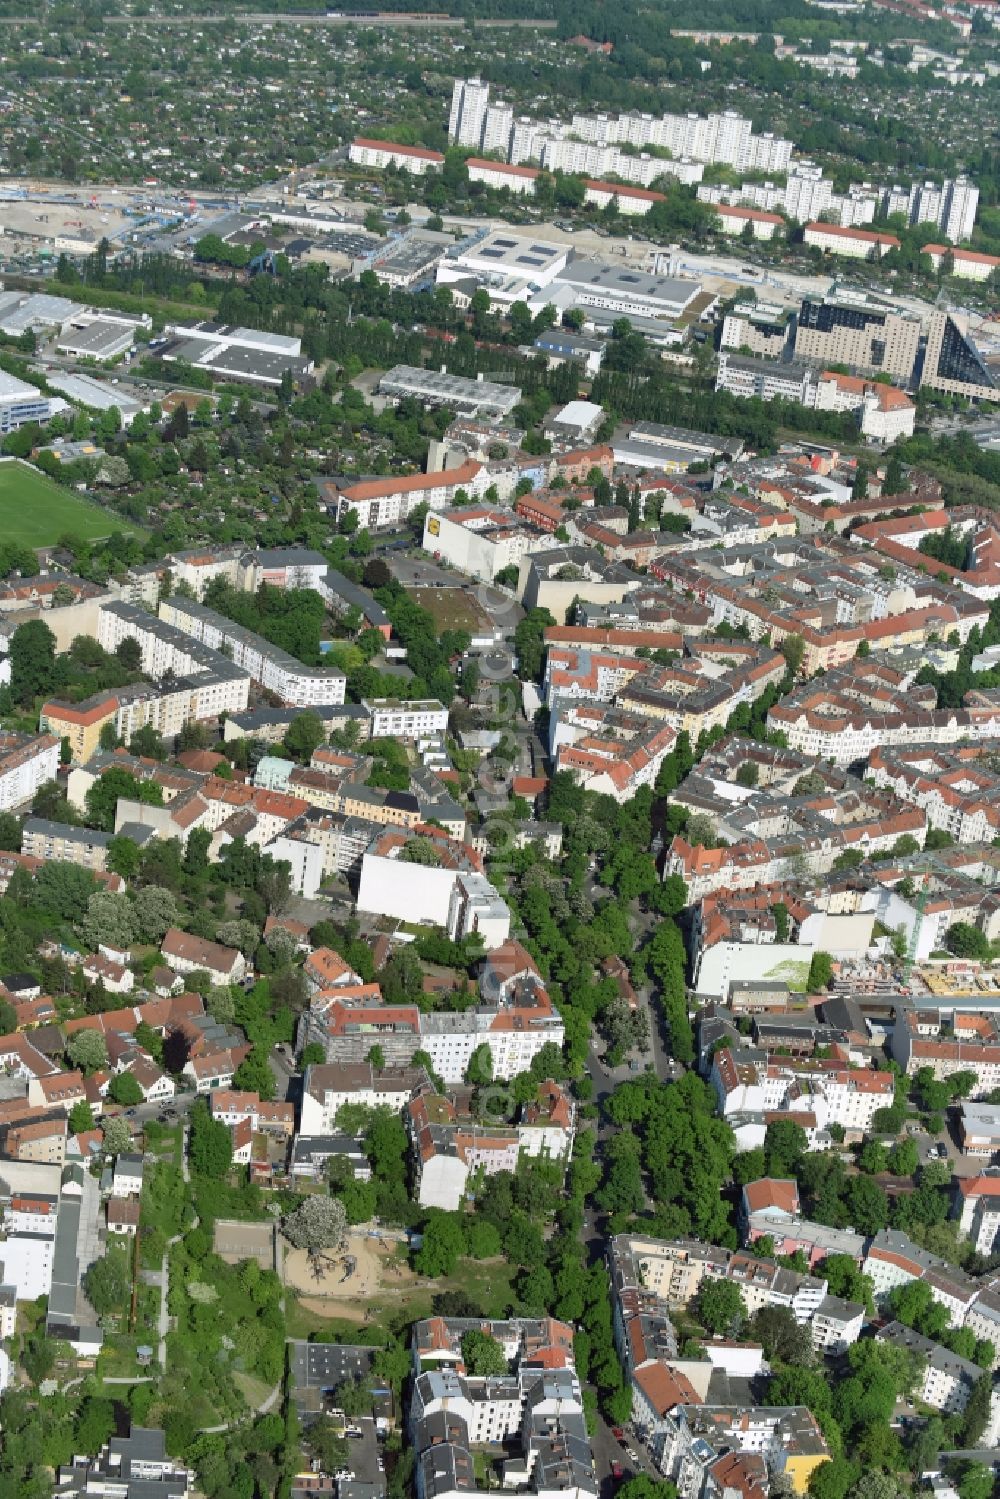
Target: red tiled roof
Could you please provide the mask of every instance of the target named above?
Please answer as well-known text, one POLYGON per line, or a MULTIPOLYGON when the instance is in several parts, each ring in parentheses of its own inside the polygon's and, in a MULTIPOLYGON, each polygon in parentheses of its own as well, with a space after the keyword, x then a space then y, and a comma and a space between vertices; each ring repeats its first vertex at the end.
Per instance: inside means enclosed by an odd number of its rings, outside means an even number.
POLYGON ((370 138, 356 137, 353 144, 355 146, 406 155, 421 159, 439 163, 443 163, 445 158, 441 153, 423 148, 405 145, 390 141, 370 138))

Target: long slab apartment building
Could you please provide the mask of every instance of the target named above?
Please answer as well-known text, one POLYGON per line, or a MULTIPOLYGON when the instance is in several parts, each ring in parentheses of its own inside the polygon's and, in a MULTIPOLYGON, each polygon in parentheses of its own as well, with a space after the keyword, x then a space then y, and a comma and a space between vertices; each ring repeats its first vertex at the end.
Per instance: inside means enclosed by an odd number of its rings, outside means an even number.
POLYGON ((257 634, 238 625, 224 616, 193 601, 179 598, 167 598, 159 606, 160 619, 215 651, 223 652, 259 686, 271 692, 287 705, 305 707, 317 704, 339 704, 345 701, 346 677, 341 671, 309 667, 257 634))
POLYGON ((329 506, 335 507, 337 519, 353 510, 358 516, 359 528, 371 530, 396 525, 403 521, 423 502, 434 512, 450 509, 463 494, 470 498, 477 497, 483 493, 491 481, 488 471, 482 464, 470 460, 455 467, 434 472, 396 477, 384 477, 339 484, 329 480, 321 487, 329 506))

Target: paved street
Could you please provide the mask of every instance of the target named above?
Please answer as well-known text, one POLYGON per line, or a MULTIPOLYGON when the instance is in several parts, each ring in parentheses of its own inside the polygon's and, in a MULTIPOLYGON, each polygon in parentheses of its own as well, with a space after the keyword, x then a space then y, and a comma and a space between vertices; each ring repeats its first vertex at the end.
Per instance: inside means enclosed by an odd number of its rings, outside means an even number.
POLYGON ((625 1478, 644 1473, 659 1481, 663 1477, 635 1439, 627 1431, 625 1440, 636 1454, 638 1462, 628 1456, 625 1446, 617 1441, 607 1423, 598 1415, 596 1419, 596 1427, 592 1440, 592 1446, 596 1476, 600 1485, 602 1499, 609 1499, 617 1483, 612 1474, 612 1462, 619 1462, 625 1478))

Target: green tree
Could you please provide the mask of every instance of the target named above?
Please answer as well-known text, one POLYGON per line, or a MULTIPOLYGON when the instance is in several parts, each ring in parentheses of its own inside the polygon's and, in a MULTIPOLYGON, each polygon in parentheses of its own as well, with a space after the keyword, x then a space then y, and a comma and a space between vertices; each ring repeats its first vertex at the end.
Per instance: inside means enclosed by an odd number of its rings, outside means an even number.
POLYGON ((983 932, 968 922, 958 922, 949 927, 945 935, 945 946, 956 956, 988 963, 991 955, 990 944, 983 932))
POLYGON ((452 1274, 465 1249, 465 1235, 460 1216, 440 1210, 432 1210, 424 1226, 421 1244, 414 1257, 414 1266, 419 1274, 434 1278, 452 1274))
POLYGON ((189 1138, 189 1157, 191 1168, 196 1175, 210 1179, 220 1180, 228 1174, 232 1164, 232 1145, 230 1131, 222 1121, 214 1119, 209 1112, 207 1104, 199 1103, 191 1110, 191 1126, 189 1138))
POLYGON ((83 1287, 88 1300, 100 1317, 123 1307, 130 1288, 126 1257, 119 1252, 110 1252, 92 1263, 83 1277, 83 1287))
POLYGON ((103 1153, 106 1157, 113 1158, 130 1151, 133 1144, 131 1129, 125 1118, 120 1117, 102 1118, 101 1124, 103 1153))
POLYGON ((988 1371, 983 1373, 974 1385, 961 1419, 960 1432, 960 1443, 963 1448, 972 1449, 978 1446, 986 1429, 990 1416, 993 1386, 992 1373, 988 1371))
POLYGON ((789 634, 781 643, 779 648, 786 661, 788 676, 793 679, 800 673, 803 661, 805 649, 805 643, 802 636, 797 634, 789 634))
POLYGON ((489 1084, 493 1077, 493 1060, 491 1051, 488 1043, 483 1043, 471 1053, 466 1070, 466 1081, 474 1086, 484 1086, 489 1084))
POLYGON ((326 742, 326 732, 323 722, 318 713, 308 710, 294 717, 285 734, 285 746, 295 758, 305 763, 310 760, 314 751, 326 742))
POLYGON ((66 1046, 66 1054, 72 1065, 89 1074, 106 1069, 108 1061, 107 1047, 101 1032, 89 1029, 83 1029, 74 1033, 69 1039, 66 1046))
POLYGON ((832 981, 833 975, 832 959, 829 954, 821 951, 815 951, 812 957, 807 982, 809 992, 815 992, 827 989, 832 981))
POLYGON ((296 1248, 304 1249, 311 1253, 327 1249, 339 1249, 346 1239, 347 1219, 342 1203, 337 1198, 312 1196, 304 1199, 282 1222, 282 1231, 286 1239, 296 1248))
POLYGON ((860 1473, 859 1465, 847 1459, 838 1457, 822 1463, 810 1473, 807 1486, 811 1499, 845 1499, 856 1483, 860 1473))
POLYGON ((55 653, 55 636, 43 620, 36 619, 27 622, 16 629, 11 639, 9 654, 11 672, 10 691, 16 702, 26 706, 31 705, 37 697, 50 692, 54 684, 56 672, 55 653))
POLYGON ((919 1163, 919 1156, 916 1143, 910 1137, 894 1142, 888 1153, 888 1168, 894 1175, 903 1176, 911 1176, 915 1174, 919 1163))
POLYGON ((738 1334, 747 1320, 746 1308, 739 1287, 727 1281, 705 1280, 700 1287, 696 1300, 696 1313, 703 1326, 712 1334, 731 1336, 738 1334))
POLYGON ((112 838, 108 844, 107 857, 107 868, 127 880, 133 880, 139 871, 140 861, 139 848, 130 838, 118 835, 112 838))
POLYGON ((143 1102, 144 1094, 138 1082, 129 1072, 122 1072, 114 1076, 108 1088, 108 1095, 114 1103, 127 1107, 135 1106, 143 1102))
POLYGON ((803 1127, 792 1120, 777 1120, 768 1125, 765 1134, 764 1148, 768 1175, 774 1177, 790 1177, 795 1175, 797 1166, 808 1150, 808 1138, 803 1127))
POLYGON ((93 1113, 90 1104, 85 1100, 79 1100, 70 1110, 68 1121, 69 1132, 76 1135, 93 1129, 95 1123, 93 1113))
POLYGON ((800 1325, 788 1307, 762 1307, 751 1320, 750 1329, 753 1338, 760 1341, 769 1360, 776 1359, 784 1364, 807 1365, 812 1362, 813 1354, 811 1336, 808 1327, 800 1325))
POLYGON ((276 1082, 268 1061, 268 1051, 262 1046, 254 1046, 237 1068, 233 1075, 233 1084, 234 1088, 255 1093, 264 1101, 269 1101, 274 1098, 276 1090, 276 1082))
POLYGON ((462 1357, 467 1373, 473 1376, 496 1376, 505 1375, 508 1371, 508 1363, 502 1345, 491 1335, 478 1329, 471 1329, 462 1336, 461 1343, 462 1357))
POLYGON ((960 1499, 992 1499, 994 1488, 994 1474, 991 1468, 975 1462, 966 1462, 961 1464, 957 1472, 957 1486, 960 1499))

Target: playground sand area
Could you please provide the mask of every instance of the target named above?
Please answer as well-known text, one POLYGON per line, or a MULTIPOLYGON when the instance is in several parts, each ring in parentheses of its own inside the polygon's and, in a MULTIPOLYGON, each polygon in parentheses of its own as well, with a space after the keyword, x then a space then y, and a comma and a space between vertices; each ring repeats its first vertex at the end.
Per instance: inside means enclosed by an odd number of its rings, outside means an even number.
POLYGON ((311 1257, 308 1251, 284 1245, 282 1274, 285 1284, 310 1301, 337 1315, 350 1316, 354 1308, 362 1316, 364 1304, 377 1296, 411 1288, 417 1278, 396 1253, 397 1245, 364 1235, 351 1233, 343 1250, 311 1257))

